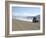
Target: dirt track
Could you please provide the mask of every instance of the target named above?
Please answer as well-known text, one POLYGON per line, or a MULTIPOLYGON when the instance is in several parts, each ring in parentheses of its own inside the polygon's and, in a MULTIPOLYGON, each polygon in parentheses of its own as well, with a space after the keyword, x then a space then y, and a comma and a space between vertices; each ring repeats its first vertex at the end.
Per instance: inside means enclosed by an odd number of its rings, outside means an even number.
POLYGON ((21 21, 14 19, 12 19, 12 30, 14 31, 25 30, 39 30, 40 28, 40 23, 38 22, 39 23, 34 23, 21 21))

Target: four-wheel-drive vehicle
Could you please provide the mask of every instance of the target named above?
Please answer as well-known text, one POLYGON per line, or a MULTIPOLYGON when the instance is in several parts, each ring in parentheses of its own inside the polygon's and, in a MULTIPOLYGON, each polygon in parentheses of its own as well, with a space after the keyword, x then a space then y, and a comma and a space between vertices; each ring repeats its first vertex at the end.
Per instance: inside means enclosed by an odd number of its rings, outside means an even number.
POLYGON ((37 18, 35 17, 33 17, 33 21, 34 23, 38 22, 37 18))

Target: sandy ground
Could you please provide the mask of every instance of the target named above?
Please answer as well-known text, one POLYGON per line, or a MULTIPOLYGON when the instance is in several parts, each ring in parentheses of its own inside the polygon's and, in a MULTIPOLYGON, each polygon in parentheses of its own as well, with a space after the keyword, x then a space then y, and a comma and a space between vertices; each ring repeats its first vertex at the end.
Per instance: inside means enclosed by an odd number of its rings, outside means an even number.
POLYGON ((40 23, 39 22, 37 23, 28 22, 24 21, 20 21, 15 19, 12 19, 12 29, 13 31, 17 31, 28 30, 39 30, 40 28, 40 23))

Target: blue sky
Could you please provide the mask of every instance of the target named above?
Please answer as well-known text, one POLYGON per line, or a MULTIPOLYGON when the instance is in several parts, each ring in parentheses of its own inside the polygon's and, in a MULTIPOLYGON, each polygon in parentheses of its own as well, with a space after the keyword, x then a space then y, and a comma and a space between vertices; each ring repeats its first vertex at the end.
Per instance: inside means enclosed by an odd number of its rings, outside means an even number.
POLYGON ((35 16, 40 14, 40 8, 38 7, 12 7, 12 15, 15 16, 35 16))

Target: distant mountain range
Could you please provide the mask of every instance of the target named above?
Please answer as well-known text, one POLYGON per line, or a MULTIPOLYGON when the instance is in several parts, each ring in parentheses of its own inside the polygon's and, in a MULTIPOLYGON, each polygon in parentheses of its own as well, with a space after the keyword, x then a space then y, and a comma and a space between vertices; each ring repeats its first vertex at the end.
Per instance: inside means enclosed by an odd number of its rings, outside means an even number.
POLYGON ((34 17, 39 18, 40 20, 40 15, 36 15, 38 16, 11 16, 14 18, 23 18, 30 19, 34 17))
POLYGON ((38 16, 12 16, 12 19, 15 19, 23 21, 32 21, 34 17, 38 19, 37 20, 41 21, 40 20, 40 15, 36 15, 38 16))

